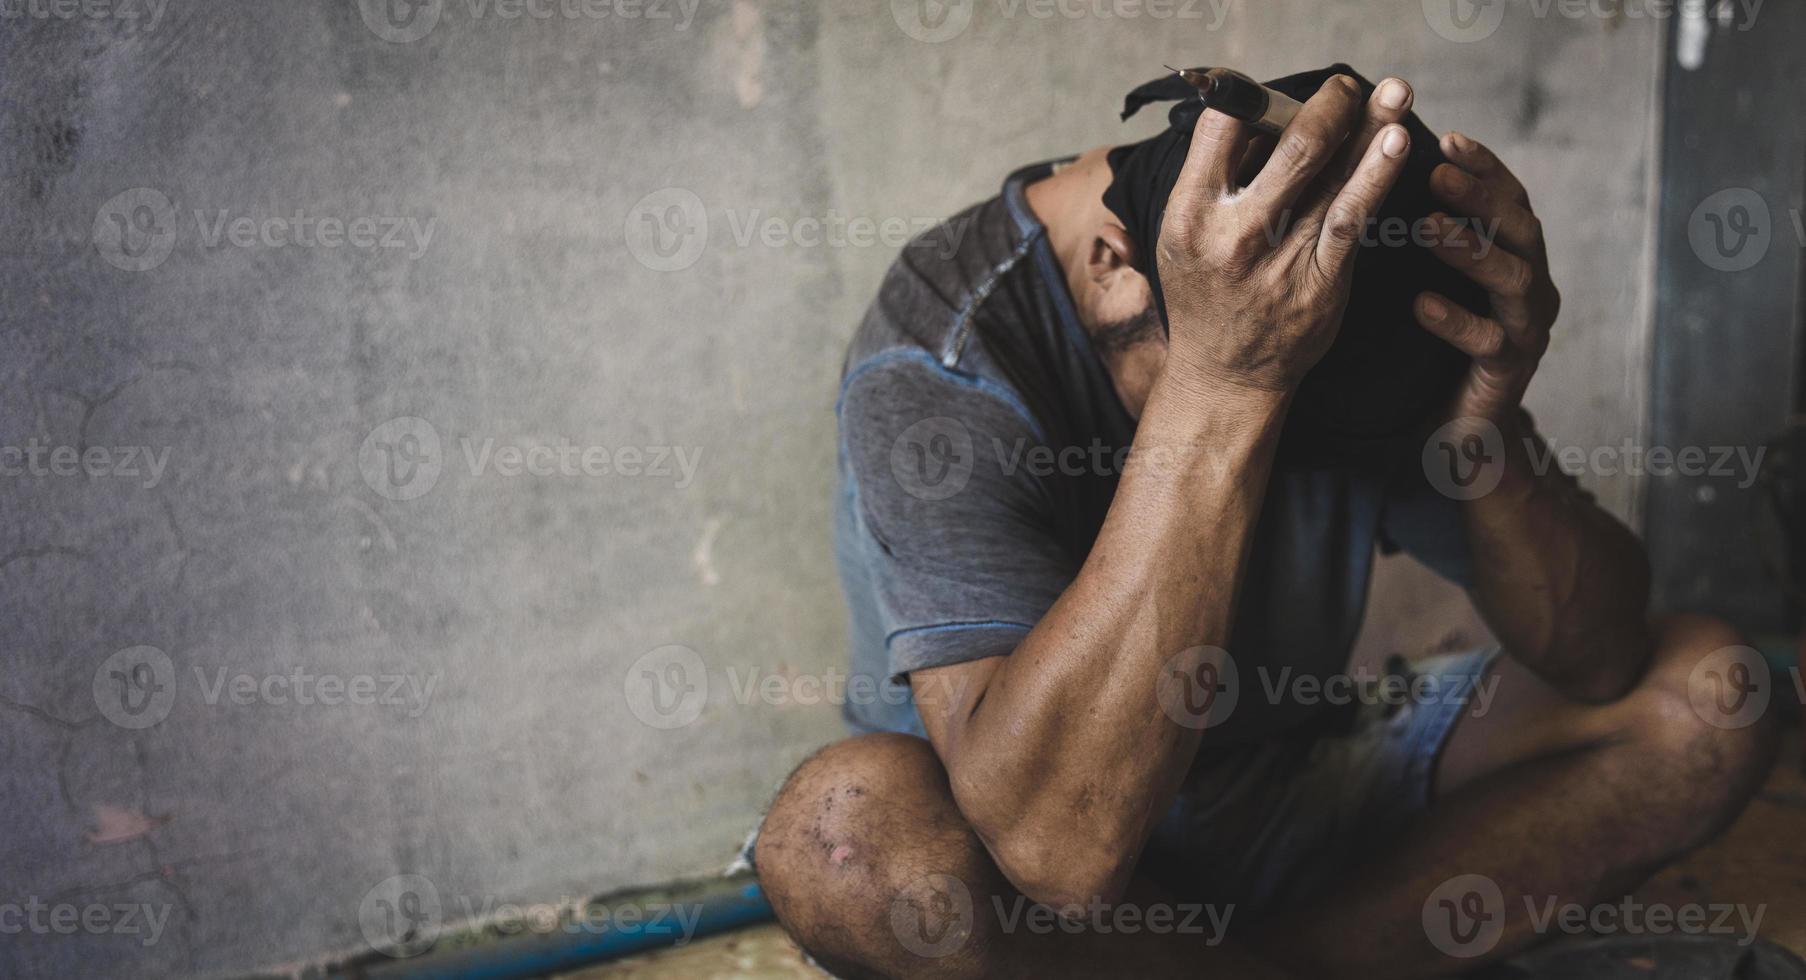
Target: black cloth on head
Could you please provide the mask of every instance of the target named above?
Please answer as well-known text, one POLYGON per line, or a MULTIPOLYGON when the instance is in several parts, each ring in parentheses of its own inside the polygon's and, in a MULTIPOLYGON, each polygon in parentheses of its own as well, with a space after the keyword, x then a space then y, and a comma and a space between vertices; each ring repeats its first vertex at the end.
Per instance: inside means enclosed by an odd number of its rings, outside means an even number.
MULTIPOLYGON (((1439 292, 1472 311, 1486 314, 1490 308, 1483 290, 1418 244, 1428 214, 1439 208, 1429 192, 1429 175, 1444 159, 1435 136, 1412 112, 1404 121, 1412 140, 1405 170, 1387 197, 1357 256, 1351 295, 1340 330, 1331 348, 1300 384, 1282 442, 1317 457, 1343 457, 1373 442, 1411 435, 1443 410, 1468 366, 1467 356, 1419 327, 1412 306, 1421 291, 1439 292)), ((1167 320, 1155 249, 1166 203, 1188 152, 1193 128, 1204 107, 1191 84, 1171 73, 1134 89, 1125 97, 1124 120, 1149 103, 1176 100, 1169 113, 1169 128, 1146 141, 1114 148, 1107 155, 1114 177, 1103 199, 1135 244, 1137 265, 1148 278, 1162 323, 1167 320)), ((1336 73, 1355 77, 1366 96, 1375 86, 1346 65, 1338 64, 1264 83, 1303 102, 1336 73)))

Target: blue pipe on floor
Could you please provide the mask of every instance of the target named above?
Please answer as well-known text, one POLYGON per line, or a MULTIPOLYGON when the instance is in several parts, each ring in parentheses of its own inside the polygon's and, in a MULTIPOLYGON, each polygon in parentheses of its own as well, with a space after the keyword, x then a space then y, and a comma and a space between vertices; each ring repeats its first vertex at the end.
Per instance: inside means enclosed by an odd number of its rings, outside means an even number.
POLYGON ((773 910, 756 882, 747 882, 729 891, 706 894, 694 900, 701 907, 692 934, 686 939, 679 924, 668 920, 624 926, 611 925, 600 933, 585 931, 497 940, 491 944, 443 954, 426 953, 416 960, 367 960, 331 974, 333 980, 520 980, 584 967, 772 920, 773 910))

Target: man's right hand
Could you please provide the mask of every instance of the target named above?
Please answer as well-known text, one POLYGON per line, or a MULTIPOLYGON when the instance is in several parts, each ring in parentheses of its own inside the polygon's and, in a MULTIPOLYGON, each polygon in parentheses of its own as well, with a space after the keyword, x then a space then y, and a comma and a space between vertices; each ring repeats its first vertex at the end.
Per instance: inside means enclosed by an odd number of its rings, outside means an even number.
POLYGON ((1380 88, 1404 96, 1364 112, 1351 79, 1327 83, 1283 133, 1277 151, 1245 191, 1232 180, 1248 145, 1239 122, 1205 112, 1166 213, 1159 257, 1171 325, 1166 365, 1138 422, 1130 459, 1097 537, 1075 578, 1011 653, 910 672, 921 716, 962 816, 979 836, 1004 877, 1029 898, 1056 908, 1118 901, 1134 875, 1147 841, 1190 771, 1210 719, 1172 710, 1160 698, 1177 656, 1219 651, 1232 635, 1234 612, 1283 420, 1285 393, 1329 346, 1345 301, 1360 229, 1402 170, 1406 134, 1395 123, 1409 104, 1409 88, 1380 88))
POLYGON ((1158 263, 1171 333, 1164 375, 1173 381, 1289 392, 1332 345, 1348 298, 1354 261, 1364 229, 1403 170, 1410 140, 1399 120, 1409 111, 1412 91, 1401 79, 1386 78, 1363 108, 1358 83, 1344 74, 1327 81, 1286 128, 1260 172, 1246 188, 1237 187, 1236 175, 1251 142, 1246 125, 1212 109, 1200 114, 1186 161, 1163 214, 1158 263))

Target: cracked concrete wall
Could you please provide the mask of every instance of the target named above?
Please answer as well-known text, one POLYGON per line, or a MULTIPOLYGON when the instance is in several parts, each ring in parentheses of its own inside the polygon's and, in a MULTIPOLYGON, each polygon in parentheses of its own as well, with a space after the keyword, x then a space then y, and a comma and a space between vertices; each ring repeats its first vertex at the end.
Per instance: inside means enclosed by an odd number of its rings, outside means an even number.
MULTIPOLYGON (((645 4, 117 2, 17 7, 0 20, 0 153, 0 606, 7 668, 0 676, 8 844, 0 855, 0 968, 6 976, 232 975, 403 938, 390 929, 708 871, 725 861, 778 781, 808 750, 840 733, 837 709, 812 686, 842 664, 842 620, 827 542, 834 386, 843 346, 901 234, 993 192, 1012 166, 1149 131, 1116 123, 1120 93, 1167 63, 1223 63, 1273 75, 1339 60, 1416 80, 1424 117, 1492 141, 1535 189, 1568 302, 1535 401, 1546 428, 1572 442, 1611 443, 1640 431, 1646 337, 1649 138, 1662 25, 1647 20, 1535 19, 1519 4, 1489 36, 1456 42, 1438 33, 1420 2, 1173 3, 1169 19, 1103 6, 956 2, 924 21, 910 4, 652 0, 645 4)), ((1618 510, 1632 506, 1633 484, 1597 486, 1618 510)))

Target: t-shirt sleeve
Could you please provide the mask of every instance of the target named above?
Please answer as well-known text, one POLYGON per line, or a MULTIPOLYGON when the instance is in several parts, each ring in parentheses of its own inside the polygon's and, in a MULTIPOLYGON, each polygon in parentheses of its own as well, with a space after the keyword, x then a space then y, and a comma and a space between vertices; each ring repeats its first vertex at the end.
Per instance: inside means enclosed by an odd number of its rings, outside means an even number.
POLYGON ((890 674, 897 679, 915 670, 1011 653, 1076 575, 1077 563, 1058 540, 1049 488, 1031 472, 1030 453, 1045 441, 1028 411, 1006 386, 944 369, 925 354, 883 354, 848 374, 839 406, 843 491, 850 494, 852 519, 838 550, 841 562, 860 566, 843 570, 843 579, 860 584, 882 630, 890 674))

